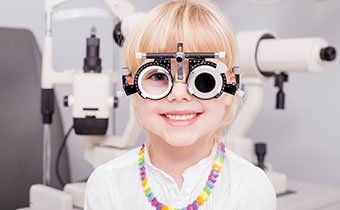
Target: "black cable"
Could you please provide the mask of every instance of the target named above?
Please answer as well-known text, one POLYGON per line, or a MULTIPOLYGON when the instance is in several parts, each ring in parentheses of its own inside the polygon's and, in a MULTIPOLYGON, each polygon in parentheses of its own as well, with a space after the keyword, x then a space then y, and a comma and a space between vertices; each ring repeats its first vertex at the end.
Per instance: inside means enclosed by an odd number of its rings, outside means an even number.
POLYGON ((64 135, 64 139, 58 151, 58 152, 55 165, 55 169, 57 177, 57 178, 59 182, 62 186, 63 187, 64 187, 66 183, 63 181, 60 175, 59 170, 59 164, 61 156, 62 153, 66 145, 67 140, 70 134, 74 127, 73 124, 69 129, 65 136, 64 135))

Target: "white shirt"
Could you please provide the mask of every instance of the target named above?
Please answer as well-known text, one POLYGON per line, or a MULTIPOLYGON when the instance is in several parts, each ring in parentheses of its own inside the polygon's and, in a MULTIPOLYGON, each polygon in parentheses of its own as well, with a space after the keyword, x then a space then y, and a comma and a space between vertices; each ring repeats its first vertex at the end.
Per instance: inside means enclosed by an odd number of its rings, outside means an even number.
MULTIPOLYGON (((226 154, 222 170, 219 175, 212 191, 206 202, 197 209, 201 210, 276 210, 276 195, 273 187, 262 170, 251 163, 239 157, 231 151, 226 149, 226 154)), ((137 147, 119 157, 108 162, 96 168, 90 177, 87 183, 85 197, 84 210, 153 210, 157 209, 151 205, 143 191, 139 173, 138 160, 138 154, 141 147, 137 147)), ((210 155, 196 164, 186 169, 182 175, 184 180, 181 191, 178 187, 173 178, 166 173, 151 164, 148 152, 146 145, 145 149, 145 166, 146 174, 151 190, 159 201, 173 208, 178 208, 186 206, 194 201, 199 193, 204 187, 210 173, 217 149, 217 144, 215 144, 210 155)))

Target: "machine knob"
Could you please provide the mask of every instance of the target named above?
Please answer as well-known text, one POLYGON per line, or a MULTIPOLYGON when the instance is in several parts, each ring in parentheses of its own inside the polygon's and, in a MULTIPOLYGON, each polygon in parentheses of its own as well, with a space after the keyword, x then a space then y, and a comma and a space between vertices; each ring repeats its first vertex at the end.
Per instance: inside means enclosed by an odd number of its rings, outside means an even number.
POLYGON ((66 107, 70 106, 69 105, 68 100, 68 96, 64 96, 63 101, 63 105, 66 107))
POLYGON ((255 151, 258 161, 257 166, 264 170, 266 168, 264 163, 265 157, 267 150, 266 144, 264 143, 256 143, 255 146, 255 151))
POLYGON ((320 58, 325 61, 331 61, 335 60, 336 56, 336 49, 333 47, 328 47, 321 49, 320 54, 320 58))
POLYGON ((113 37, 114 41, 118 44, 118 46, 122 47, 125 40, 125 38, 122 32, 121 26, 122 22, 118 22, 115 26, 113 32, 113 37))

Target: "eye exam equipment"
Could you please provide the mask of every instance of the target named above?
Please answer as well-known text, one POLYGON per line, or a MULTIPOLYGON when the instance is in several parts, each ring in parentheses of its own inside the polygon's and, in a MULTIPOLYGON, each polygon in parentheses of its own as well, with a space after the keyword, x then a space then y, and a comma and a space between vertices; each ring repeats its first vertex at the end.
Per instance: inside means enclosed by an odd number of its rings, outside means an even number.
MULTIPOLYGON (((321 72, 325 70, 328 63, 334 60, 336 56, 336 51, 334 47, 329 46, 327 42, 320 38, 279 39, 275 33, 271 31, 245 31, 237 34, 239 46, 239 52, 238 65, 242 67, 242 83, 244 86, 247 97, 229 130, 229 137, 227 144, 232 151, 249 161, 256 163, 254 152, 254 147, 256 150, 258 161, 258 165, 265 168, 264 157, 266 149, 264 144, 257 144, 255 148, 252 139, 246 137, 247 132, 256 118, 260 110, 263 99, 263 84, 274 77, 274 84, 278 89, 276 97, 276 109, 284 109, 285 101, 285 94, 283 90, 283 84, 288 81, 288 73, 293 72, 321 72)), ((283 174, 274 172, 267 167, 266 172, 278 194, 287 192, 287 177, 283 174)))
MULTIPOLYGON (((229 131, 227 144, 233 152, 250 161, 256 163, 253 140, 244 136, 255 119, 261 107, 263 90, 262 85, 275 77, 279 92, 277 96, 278 108, 284 108, 283 82, 287 80, 289 72, 303 71, 320 72, 326 68, 326 64, 335 59, 335 49, 328 46, 326 41, 318 38, 308 39, 279 39, 273 31, 251 31, 237 33, 239 44, 239 59, 237 63, 240 67, 242 79, 241 83, 247 97, 242 107, 229 131)), ((109 70, 100 70, 99 54, 96 42, 88 49, 95 54, 88 52, 87 61, 95 61, 91 68, 85 67, 81 70, 66 70, 58 73, 53 70, 52 43, 52 32, 51 28, 52 18, 63 20, 74 16, 60 13, 55 12, 55 17, 52 13, 53 9, 68 0, 47 3, 47 31, 44 44, 42 88, 50 90, 45 92, 53 92, 53 85, 60 83, 73 84, 73 94, 65 98, 65 104, 73 108, 72 114, 75 123, 77 118, 98 122, 92 119, 102 119, 106 121, 116 101, 110 92, 113 83, 117 83, 121 76, 109 70), (94 81, 103 79, 105 85, 100 91, 106 93, 99 104, 94 105, 87 101, 89 93, 97 94, 99 90, 87 93, 81 91, 76 93, 80 90, 88 90, 90 86, 87 80, 90 74, 94 81), (102 104, 106 104, 105 114, 101 115, 99 111, 102 104), (81 89, 86 84, 87 88, 81 89), (78 100, 78 94, 82 100, 78 100)), ((89 136, 85 132, 95 132, 94 127, 89 126, 87 131, 79 132, 86 135, 84 158, 95 167, 126 152, 132 147, 136 146, 140 129, 134 118, 131 107, 129 121, 122 136, 112 135, 89 136)), ((83 205, 83 197, 86 183, 72 183, 66 185, 62 191, 43 185, 35 185, 30 188, 30 200, 31 206, 25 210, 57 209, 62 210, 81 209, 83 205)), ((112 15, 121 21, 114 28, 114 39, 120 46, 133 26, 142 14, 134 15, 134 9, 128 1, 107 1, 112 15)), ((256 145, 259 158, 258 166, 267 167, 266 171, 278 194, 287 191, 287 179, 284 174, 273 171, 265 161, 264 157, 265 151, 264 145, 256 145)), ((44 124, 52 123, 49 119, 54 110, 50 107, 42 110, 44 115, 44 124)), ((92 16, 108 17, 107 13, 101 10, 94 10, 87 12, 82 11, 84 15, 92 14, 92 16)), ((186 77, 181 72, 181 67, 179 64, 176 78, 180 81, 186 77)), ((105 134, 107 124, 100 126, 100 134, 105 134)), ((53 98, 53 94, 49 93, 42 98, 53 98)), ((143 53, 136 56, 141 57, 148 55, 143 53)), ((46 184, 48 185, 48 178, 44 178, 46 184)), ((93 29, 91 38, 95 38, 93 29)), ((241 97, 243 91, 238 89, 241 97)), ((234 69, 238 74, 240 70, 234 69)), ((182 52, 179 47, 178 52, 182 52)))
MULTIPOLYGON (((96 36, 95 27, 91 31, 91 37, 87 39, 87 51, 82 70, 78 69, 69 69, 61 71, 55 71, 53 67, 52 39, 52 25, 53 21, 62 21, 74 18, 87 17, 112 18, 111 14, 105 10, 100 8, 88 8, 56 11, 53 10, 69 0, 45 0, 46 20, 46 32, 44 43, 41 84, 42 90, 41 112, 43 117, 44 130, 49 130, 49 126, 52 122, 52 117, 54 110, 54 92, 53 87, 57 84, 73 84, 73 94, 64 97, 64 105, 72 107, 73 127, 76 133, 80 135, 87 135, 90 147, 98 142, 105 141, 105 138, 97 138, 93 135, 103 135, 106 133, 108 120, 111 114, 111 109, 118 104, 111 95, 113 91, 112 84, 117 82, 120 77, 120 73, 102 69, 99 54, 99 47, 100 41, 96 36)), ((39 184, 32 186, 30 190, 30 207, 27 209, 73 209, 73 206, 83 206, 83 191, 77 198, 77 189, 73 190, 73 185, 64 187, 65 192, 48 186, 50 182, 50 140, 47 135, 44 139, 43 185, 39 184)), ((134 9, 128 1, 107 1, 108 4, 115 17, 120 21, 121 31, 127 31, 124 26, 125 21, 130 21, 135 18, 134 9)), ((130 148, 127 144, 135 145, 140 132, 134 133, 136 125, 130 123, 123 135, 124 139, 130 139, 135 142, 123 142, 124 146, 118 148, 119 151, 114 154, 122 154, 130 148)), ((89 152, 85 152, 85 156, 92 161, 92 148, 88 148, 89 152)), ((118 136, 116 142, 122 142, 122 136, 118 136)), ((81 185, 80 189, 84 189, 85 185, 81 185)), ((135 118, 131 115, 130 121, 135 118)))
POLYGON ((228 70, 227 66, 221 62, 216 62, 218 63, 204 60, 207 58, 214 59, 225 58, 225 52, 206 53, 183 52, 183 43, 177 43, 177 53, 136 53, 136 58, 155 59, 154 61, 143 64, 137 71, 134 77, 133 84, 128 84, 127 81, 130 77, 132 79, 131 75, 123 75, 123 85, 126 95, 137 93, 144 99, 159 100, 167 96, 171 92, 174 82, 178 82, 187 83, 189 93, 202 100, 206 100, 219 97, 224 92, 234 95, 237 93, 242 97, 244 92, 238 89, 240 80, 239 76, 239 72, 236 72, 236 83, 228 84, 225 74, 228 70), (171 59, 175 59, 177 63, 177 70, 174 76, 171 71, 171 59), (183 70, 183 63, 185 59, 189 59, 189 71, 188 76, 183 70))

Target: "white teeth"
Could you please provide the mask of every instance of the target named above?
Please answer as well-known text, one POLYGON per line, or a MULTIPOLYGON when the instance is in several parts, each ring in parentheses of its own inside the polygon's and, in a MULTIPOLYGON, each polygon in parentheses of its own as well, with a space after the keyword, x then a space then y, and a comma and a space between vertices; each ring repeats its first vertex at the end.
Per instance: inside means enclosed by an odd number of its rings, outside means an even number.
POLYGON ((177 121, 181 121, 190 120, 196 116, 198 114, 194 113, 196 114, 184 115, 175 115, 167 114, 165 115, 168 119, 177 121))

